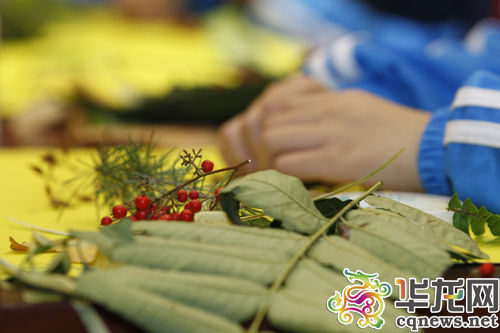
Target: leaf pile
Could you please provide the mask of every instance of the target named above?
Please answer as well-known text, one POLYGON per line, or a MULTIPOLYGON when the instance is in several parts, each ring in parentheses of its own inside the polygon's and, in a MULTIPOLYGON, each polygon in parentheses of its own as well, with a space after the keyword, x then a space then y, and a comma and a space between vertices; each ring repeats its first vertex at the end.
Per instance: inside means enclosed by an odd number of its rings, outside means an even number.
MULTIPOLYGON (((72 237, 96 244, 107 261, 99 263, 100 268, 87 269, 76 281, 71 280, 71 288, 66 282, 64 292, 99 304, 126 318, 146 331, 157 332, 243 332, 243 326, 250 325, 248 332, 257 332, 263 318, 276 330, 288 332, 361 332, 355 324, 344 326, 326 308, 326 300, 337 290, 342 290, 348 283, 342 273, 345 268, 379 274, 380 280, 392 282, 397 277, 436 278, 452 263, 451 258, 467 259, 486 256, 468 236, 439 219, 391 200, 366 195, 375 190, 376 186, 352 202, 332 206, 336 214, 325 208, 318 210, 301 182, 295 178, 272 171, 263 171, 233 181, 221 192, 222 200, 232 209, 237 209, 240 202, 260 209, 274 219, 282 221, 283 229, 231 226, 201 225, 174 222, 170 223, 156 223, 124 221, 96 232, 72 232, 72 237), (375 208, 353 209, 364 197, 375 208)), ((407 314, 386 302, 384 332, 401 331, 393 325, 395 317, 407 314)), ((22 272, 15 276, 31 285, 40 285, 40 279, 26 278, 31 273, 22 272)), ((44 282, 45 289, 58 288, 44 282)))
MULTIPOLYGON (((147 330, 161 332, 167 327, 173 327, 174 332, 241 332, 240 324, 248 323, 266 301, 270 303, 267 319, 274 328, 291 332, 350 332, 359 330, 355 325, 343 326, 338 323, 335 316, 327 311, 325 305, 326 299, 335 290, 341 290, 347 283, 341 272, 345 267, 380 272, 382 278, 392 281, 396 276, 410 276, 407 272, 391 266, 352 243, 335 235, 324 237, 316 243, 292 270, 284 286, 275 293, 271 293, 268 287, 285 269, 294 255, 309 242, 309 237, 285 230, 256 228, 237 226, 217 226, 180 223, 155 223, 140 222, 132 224, 133 240, 127 239, 125 230, 111 230, 115 234, 75 233, 78 238, 96 242, 112 263, 119 263, 124 266, 102 270, 93 270, 82 275, 76 283, 75 294, 100 304, 121 315, 147 330), (166 309, 157 315, 162 319, 154 319, 158 308, 166 309), (160 316, 167 311, 173 316, 160 316)), ((388 307, 384 316, 388 319, 386 330, 390 331, 393 320, 404 312, 388 307)))

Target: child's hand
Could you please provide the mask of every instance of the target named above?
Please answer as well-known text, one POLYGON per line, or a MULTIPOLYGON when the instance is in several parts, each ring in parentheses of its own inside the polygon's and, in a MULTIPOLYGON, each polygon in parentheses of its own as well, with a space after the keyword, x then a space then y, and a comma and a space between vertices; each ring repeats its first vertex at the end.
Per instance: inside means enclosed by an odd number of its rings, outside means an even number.
POLYGON ((391 102, 366 92, 355 90, 336 92, 324 88, 314 81, 302 76, 295 76, 269 88, 242 114, 224 124, 219 133, 219 143, 223 154, 230 164, 249 158, 253 160, 253 171, 271 168, 299 177, 306 181, 320 181, 330 183, 347 183, 362 177, 377 168, 403 147, 406 152, 372 181, 383 180, 386 188, 413 191, 422 190, 418 174, 417 161, 419 144, 422 133, 430 117, 429 113, 423 112, 391 102))

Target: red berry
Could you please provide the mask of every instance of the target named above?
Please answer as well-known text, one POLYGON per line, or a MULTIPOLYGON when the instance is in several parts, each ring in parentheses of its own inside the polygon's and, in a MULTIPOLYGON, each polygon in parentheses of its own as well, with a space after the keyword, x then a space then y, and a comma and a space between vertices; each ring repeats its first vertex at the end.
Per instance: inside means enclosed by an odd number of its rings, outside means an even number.
POLYGON ((184 209, 181 213, 181 219, 184 221, 189 222, 193 220, 193 213, 192 211, 188 209, 184 209))
POLYGON ((133 215, 129 217, 132 221, 137 222, 139 219, 135 216, 133 215))
POLYGON ((219 199, 219 195, 220 191, 224 188, 221 187, 219 188, 215 191, 215 195, 216 199, 219 199))
POLYGON ((106 225, 110 225, 112 222, 112 221, 111 217, 107 216, 106 216, 102 218, 101 221, 101 225, 106 226, 106 225))
POLYGON ((191 209, 191 201, 189 202, 185 205, 185 209, 191 209))
POLYGON ((166 205, 161 205, 159 211, 162 214, 169 214, 170 210, 170 207, 166 205))
POLYGON ((481 277, 486 277, 484 278, 491 277, 495 272, 495 266, 491 263, 484 263, 480 265, 479 270, 481 277))
POLYGON ((171 215, 171 217, 174 219, 172 220, 180 221, 181 219, 181 214, 177 212, 173 212, 171 215))
POLYGON ((161 215, 159 219, 162 220, 167 220, 165 221, 173 220, 173 217, 172 216, 168 214, 163 214, 165 215, 161 215))
POLYGON ((125 217, 127 213, 127 208, 123 205, 120 204, 115 206, 112 209, 113 216, 118 219, 125 217))
POLYGON ((204 172, 207 173, 212 171, 214 167, 214 163, 213 162, 209 160, 206 160, 202 162, 201 167, 204 172))
POLYGON ((189 192, 189 198, 192 199, 198 199, 199 197, 199 193, 195 190, 193 190, 189 192))
POLYGON ((202 206, 201 202, 197 199, 194 199, 190 201, 190 205, 189 209, 193 212, 198 212, 200 211, 202 206))
POLYGON ((188 194, 188 192, 182 189, 177 192, 177 197, 180 202, 184 202, 187 201, 188 194))
POLYGON ((135 215, 138 220, 146 220, 147 218, 147 213, 148 212, 144 211, 141 210, 137 212, 136 215, 135 215))
POLYGON ((145 195, 139 195, 135 200, 135 205, 138 210, 145 210, 149 208, 151 201, 149 197, 145 195))

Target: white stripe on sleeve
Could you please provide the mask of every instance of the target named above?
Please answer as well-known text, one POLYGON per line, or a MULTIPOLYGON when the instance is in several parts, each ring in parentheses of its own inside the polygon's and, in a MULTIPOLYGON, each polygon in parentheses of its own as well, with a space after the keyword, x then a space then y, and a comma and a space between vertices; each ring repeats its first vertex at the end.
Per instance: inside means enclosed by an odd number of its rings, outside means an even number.
POLYGON ((492 108, 500 110, 500 91, 498 90, 475 87, 467 86, 459 89, 456 94, 453 102, 451 106, 452 110, 460 107, 469 106, 474 106, 492 108))
POLYGON ((448 145, 450 143, 458 143, 478 145, 486 146, 496 148, 500 148, 500 124, 486 121, 468 120, 452 120, 447 123, 444 135, 444 145, 448 145))
POLYGON ((358 79, 360 76, 361 71, 355 58, 355 46, 365 39, 365 35, 361 33, 349 33, 339 38, 334 42, 331 45, 329 49, 329 54, 336 70, 344 79, 352 81, 358 79))
POLYGON ((307 61, 307 67, 309 70, 311 75, 325 86, 332 89, 337 88, 338 84, 334 77, 330 72, 328 66, 328 58, 324 48, 318 48, 310 55, 307 61))

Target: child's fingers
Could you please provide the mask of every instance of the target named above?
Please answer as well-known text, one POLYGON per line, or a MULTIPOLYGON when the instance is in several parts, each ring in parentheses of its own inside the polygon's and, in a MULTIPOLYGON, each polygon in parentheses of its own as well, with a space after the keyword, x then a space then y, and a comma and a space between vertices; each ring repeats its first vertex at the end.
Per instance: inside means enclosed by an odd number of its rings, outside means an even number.
POLYGON ((322 148, 313 148, 313 149, 294 151, 282 154, 277 157, 274 163, 274 168, 281 172, 301 178, 303 181, 310 182, 321 181, 325 178, 325 174, 328 170, 328 165, 324 164, 325 154, 322 148))
MULTIPOLYGON (((230 165, 234 165, 248 159, 255 159, 252 153, 248 148, 243 139, 241 125, 242 127, 241 117, 236 117, 224 124, 219 131, 217 136, 219 149, 226 162, 230 165)), ((245 172, 251 172, 256 171, 256 166, 254 162, 245 167, 245 172)))

